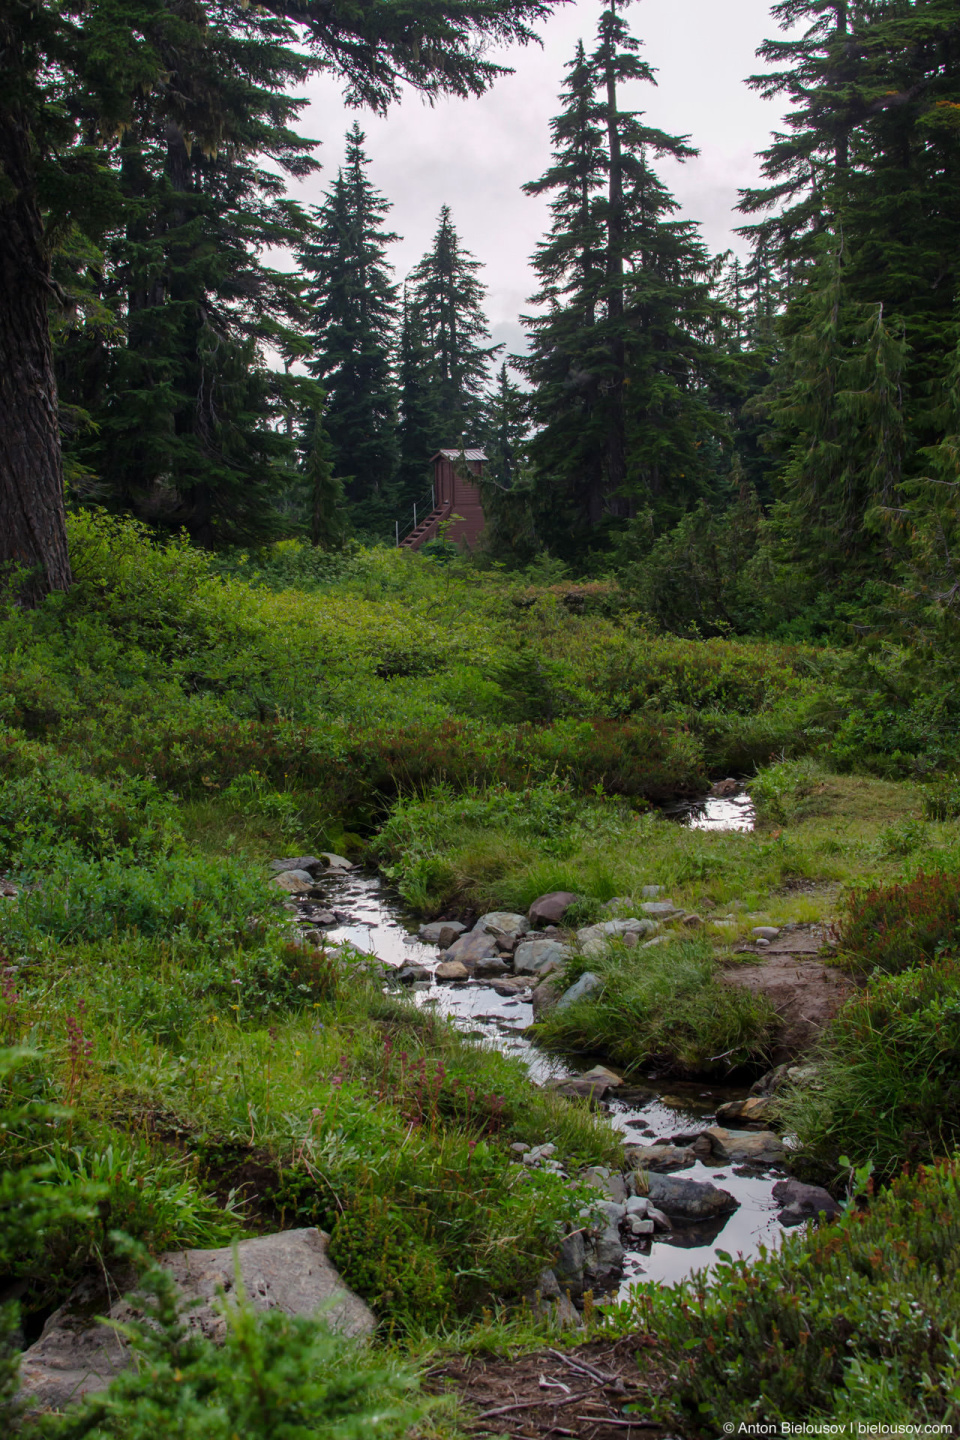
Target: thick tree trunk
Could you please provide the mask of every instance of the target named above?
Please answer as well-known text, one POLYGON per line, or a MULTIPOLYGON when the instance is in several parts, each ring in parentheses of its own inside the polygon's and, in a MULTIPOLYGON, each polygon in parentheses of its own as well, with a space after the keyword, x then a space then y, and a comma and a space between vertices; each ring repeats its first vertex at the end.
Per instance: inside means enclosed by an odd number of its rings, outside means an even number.
POLYGON ((52 590, 67 590, 72 583, 67 544, 56 386, 47 310, 52 289, 41 216, 36 194, 28 133, 17 115, 0 111, 0 394, 0 567, 21 566, 28 572, 19 594, 24 603, 33 604, 52 590))

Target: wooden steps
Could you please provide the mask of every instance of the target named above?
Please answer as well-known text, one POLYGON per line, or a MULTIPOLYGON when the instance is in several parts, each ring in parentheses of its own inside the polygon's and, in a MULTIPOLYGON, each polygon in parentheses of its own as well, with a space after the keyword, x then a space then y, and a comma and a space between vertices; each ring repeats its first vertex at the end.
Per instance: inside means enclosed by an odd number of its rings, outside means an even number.
POLYGON ((400 542, 400 548, 418 549, 422 545, 436 536, 440 525, 452 512, 452 505, 446 504, 436 508, 408 534, 400 542))

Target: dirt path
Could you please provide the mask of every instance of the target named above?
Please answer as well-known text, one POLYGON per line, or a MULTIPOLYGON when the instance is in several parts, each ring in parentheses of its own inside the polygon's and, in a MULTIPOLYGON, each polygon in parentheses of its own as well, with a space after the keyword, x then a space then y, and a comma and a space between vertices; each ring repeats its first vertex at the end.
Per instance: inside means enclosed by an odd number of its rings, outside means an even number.
POLYGON ((828 1022, 857 987, 852 979, 829 963, 829 957, 820 958, 828 939, 822 926, 806 925, 787 929, 766 947, 746 947, 739 955, 756 954, 758 964, 743 963, 727 967, 723 973, 724 982, 767 997, 782 1019, 782 1030, 772 1059, 775 1064, 795 1060, 809 1051, 828 1022))

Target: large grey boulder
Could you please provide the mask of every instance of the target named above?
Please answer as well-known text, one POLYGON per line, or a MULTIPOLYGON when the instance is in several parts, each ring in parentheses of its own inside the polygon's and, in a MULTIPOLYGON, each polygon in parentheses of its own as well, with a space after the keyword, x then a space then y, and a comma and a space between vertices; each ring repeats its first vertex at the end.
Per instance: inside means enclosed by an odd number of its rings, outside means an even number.
POLYGON ((475 930, 461 936, 446 950, 445 957, 446 961, 459 961, 470 969, 480 960, 495 957, 498 953, 498 945, 494 936, 485 932, 475 930))
MULTIPOLYGON (((250 1239, 233 1248, 164 1254, 159 1260, 183 1293, 185 1323, 216 1343, 224 1340, 227 1325, 217 1293, 222 1290, 227 1303, 235 1295, 237 1263, 245 1293, 255 1310, 281 1310, 290 1316, 313 1316, 320 1312, 332 1327, 354 1338, 373 1334, 377 1321, 367 1305, 345 1287, 327 1255, 327 1235, 311 1227, 250 1239)), ((129 1347, 116 1331, 98 1322, 98 1316, 123 1323, 140 1317, 135 1298, 109 1300, 100 1277, 82 1283, 47 1321, 40 1339, 23 1354, 21 1362, 21 1395, 33 1404, 57 1410, 103 1388, 130 1363, 129 1347)))
POLYGON ((665 920, 681 916, 684 912, 673 905, 672 901, 671 900, 645 901, 639 907, 645 915, 656 920, 665 920))
POLYGON ((668 1216, 685 1220, 691 1223, 716 1219, 739 1209, 739 1203, 733 1195, 709 1182, 699 1181, 647 1172, 647 1195, 653 1206, 668 1216))
POLYGON ((478 918, 472 933, 483 932, 502 938, 523 936, 529 932, 530 924, 526 916, 511 912, 490 912, 478 918))
POLYGON ((593 994, 601 989, 603 983, 599 977, 592 972, 587 971, 571 986, 560 997, 555 1008, 561 1010, 593 994))
POLYGON ((558 968, 563 965, 570 953, 566 947, 552 939, 540 938, 541 939, 526 940, 517 947, 514 956, 514 971, 518 974, 529 974, 533 975, 547 971, 551 966, 558 968))
POLYGON ((528 918, 532 926, 558 924, 567 912, 581 898, 572 892, 552 892, 537 898, 528 909, 528 918))

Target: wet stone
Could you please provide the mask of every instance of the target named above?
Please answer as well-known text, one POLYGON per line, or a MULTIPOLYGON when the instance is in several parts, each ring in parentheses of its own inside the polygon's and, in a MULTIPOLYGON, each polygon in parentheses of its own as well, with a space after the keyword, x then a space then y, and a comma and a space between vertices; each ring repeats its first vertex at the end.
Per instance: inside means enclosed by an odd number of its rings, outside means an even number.
POLYGON ((785 1163, 786 1151, 780 1138, 773 1131, 745 1132, 728 1130, 720 1126, 713 1126, 704 1131, 692 1148, 697 1155, 708 1163, 756 1165, 764 1167, 785 1163))
POLYGON ((628 1162, 637 1169, 647 1170, 659 1173, 664 1173, 691 1168, 696 1162, 696 1155, 691 1147, 680 1147, 670 1144, 658 1144, 648 1147, 628 1146, 625 1151, 628 1162))
POLYGON ((469 973, 466 967, 462 962, 456 960, 442 962, 436 967, 435 976, 438 981, 443 982, 463 981, 469 978, 469 973))
POLYGON ((670 1217, 695 1222, 713 1219, 731 1213, 739 1208, 739 1203, 732 1194, 708 1182, 696 1181, 675 1176, 650 1173, 647 1180, 648 1197, 654 1206, 670 1217))
POLYGON ((425 943, 437 945, 446 950, 467 928, 460 922, 444 921, 436 921, 420 926, 418 933, 419 939, 425 943))

